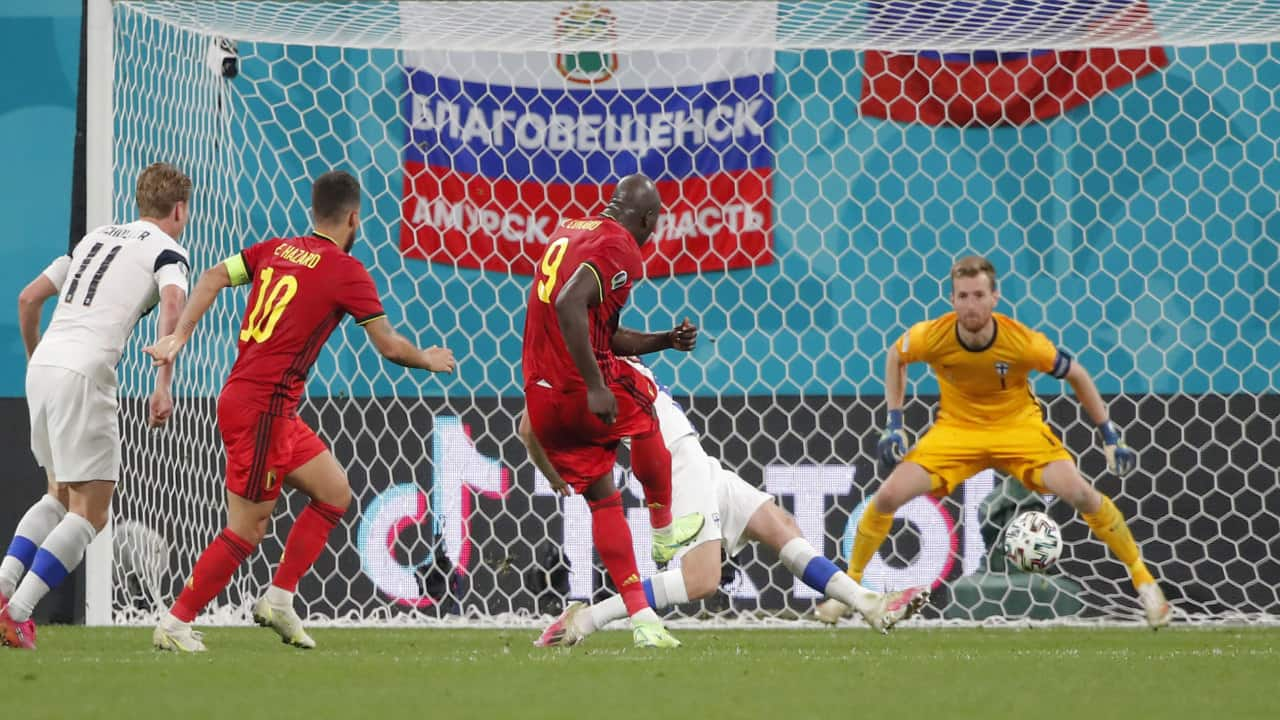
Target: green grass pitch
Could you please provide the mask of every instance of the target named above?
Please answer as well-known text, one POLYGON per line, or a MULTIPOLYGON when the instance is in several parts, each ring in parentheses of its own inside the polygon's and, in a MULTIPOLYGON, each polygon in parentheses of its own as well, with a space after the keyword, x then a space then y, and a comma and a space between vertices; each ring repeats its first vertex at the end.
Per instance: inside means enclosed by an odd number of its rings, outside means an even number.
POLYGON ((1206 719, 1280 718, 1280 628, 1169 629, 1158 633, 1133 629, 902 629, 885 638, 864 630, 681 630, 684 647, 674 651, 632 650, 629 632, 604 632, 573 650, 531 648, 532 630, 317 629, 318 650, 307 652, 284 646, 268 631, 255 628, 208 628, 208 655, 183 657, 151 651, 149 628, 41 627, 35 654, 0 648, 0 696, 5 718, 179 718, 423 718, 595 718, 794 720, 813 718, 947 718, 1206 719))

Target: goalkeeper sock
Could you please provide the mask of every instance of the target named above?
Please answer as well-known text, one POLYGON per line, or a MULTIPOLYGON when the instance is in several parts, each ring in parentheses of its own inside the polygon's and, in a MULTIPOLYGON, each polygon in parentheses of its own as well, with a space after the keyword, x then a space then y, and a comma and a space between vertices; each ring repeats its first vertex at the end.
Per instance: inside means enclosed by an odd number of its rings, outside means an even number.
MULTIPOLYGON (((682 570, 667 570, 643 581, 642 585, 651 609, 658 610, 690 601, 682 570)), ((614 595, 603 601, 592 605, 584 612, 579 612, 575 617, 575 626, 581 634, 588 635, 606 626, 611 622, 626 618, 628 614, 626 606, 621 596, 614 595)))
POLYGON ((893 515, 880 512, 877 508, 874 496, 866 505, 857 527, 847 575, 856 582, 861 583, 864 570, 886 537, 892 525, 893 515))
POLYGON ((15 591, 8 606, 10 617, 20 623, 27 620, 40 600, 52 589, 58 587, 71 571, 77 567, 83 558, 85 550, 97 534, 96 528, 86 518, 74 513, 67 513, 48 535, 35 555, 30 570, 15 591))
POLYGON ((807 585, 827 597, 835 599, 851 607, 862 608, 875 598, 875 593, 861 586, 848 575, 839 571, 838 567, 828 559, 818 554, 804 537, 796 537, 785 544, 779 552, 779 556, 784 566, 807 585))
POLYGON ((204 551, 199 558, 185 587, 170 612, 175 618, 185 623, 191 623, 203 608, 224 589, 237 569, 253 551, 254 546, 236 535, 229 528, 225 528, 204 551))
POLYGON ((592 519, 592 529, 594 545, 614 584, 618 588, 629 614, 634 615, 650 608, 639 576, 632 545, 632 536, 623 511, 621 493, 616 492, 607 498, 599 501, 588 501, 592 519))
POLYGON ((273 587, 292 593, 296 590, 300 577, 310 569, 325 547, 332 531, 342 519, 346 509, 312 500, 295 521, 286 541, 284 552, 272 583, 273 587))
POLYGON ((631 454, 634 473, 644 489, 645 501, 650 513, 650 526, 656 531, 669 527, 672 523, 671 502, 672 495, 671 482, 671 455, 665 444, 661 432, 656 431, 645 436, 632 438, 631 454))
POLYGON ((1102 505, 1096 513, 1081 515, 1096 536, 1103 541, 1117 558, 1128 567, 1135 588, 1154 581, 1153 577, 1141 559, 1140 552, 1122 514, 1107 495, 1101 493, 1102 505))
POLYGON ((64 517, 67 510, 55 497, 46 494, 28 509, 18 524, 6 555, 0 565, 0 593, 6 597, 12 596, 24 574, 31 565, 41 544, 64 517))

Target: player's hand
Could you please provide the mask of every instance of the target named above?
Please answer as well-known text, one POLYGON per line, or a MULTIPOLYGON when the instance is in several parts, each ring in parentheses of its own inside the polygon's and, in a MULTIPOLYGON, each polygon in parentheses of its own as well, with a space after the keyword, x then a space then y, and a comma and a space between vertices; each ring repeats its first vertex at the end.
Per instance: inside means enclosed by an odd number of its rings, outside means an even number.
POLYGON ((149 412, 148 425, 152 428, 159 428, 166 424, 172 415, 174 406, 171 391, 167 388, 154 390, 149 400, 149 412))
POLYGON ((1099 426, 1099 430, 1102 435, 1108 470, 1119 477, 1125 476, 1136 468, 1138 460, 1137 452, 1126 445, 1123 441, 1120 428, 1113 422, 1108 421, 1099 426))
POLYGON ((588 410, 607 425, 612 425, 616 419, 618 408, 617 400, 612 391, 606 385, 594 388, 589 388, 587 392, 588 410))
POLYGON ((155 344, 143 348, 143 352, 153 357, 153 366, 159 367, 171 364, 187 341, 180 338, 176 335, 170 334, 159 339, 155 344))
POLYGON ((682 323, 671 330, 668 334, 672 348, 682 352, 687 352, 691 351, 696 347, 698 331, 698 328, 685 318, 682 323))
POLYGON ((433 346, 423 351, 425 360, 424 364, 426 369, 432 372, 441 373, 452 373, 456 366, 454 355, 450 349, 433 346))
POLYGON ((878 469, 882 479, 886 478, 903 458, 906 454, 908 442, 906 434, 903 428, 903 414, 901 409, 888 411, 888 422, 877 445, 877 453, 878 469))
POLYGON ((564 497, 570 497, 574 493, 571 487, 557 472, 552 476, 547 476, 548 483, 554 493, 564 497))

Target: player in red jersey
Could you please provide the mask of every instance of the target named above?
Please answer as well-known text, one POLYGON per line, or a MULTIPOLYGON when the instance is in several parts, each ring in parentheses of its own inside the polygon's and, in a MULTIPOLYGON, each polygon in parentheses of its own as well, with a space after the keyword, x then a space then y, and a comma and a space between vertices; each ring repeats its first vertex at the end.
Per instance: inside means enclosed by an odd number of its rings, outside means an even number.
POLYGON ((660 433, 653 405, 658 392, 652 381, 615 356, 644 354, 668 348, 689 351, 696 344, 696 328, 686 322, 669 332, 646 333, 619 327, 618 317, 629 296, 633 280, 643 273, 640 248, 654 232, 662 203, 655 185, 642 174, 621 179, 609 204, 598 218, 562 220, 537 267, 524 328, 523 371, 528 417, 538 441, 560 476, 587 499, 592 515, 593 541, 631 616, 635 645, 645 647, 679 646, 649 606, 637 570, 630 533, 612 473, 620 440, 630 437, 633 471, 643 486, 653 529, 655 562, 664 564, 700 531, 705 520, 699 512, 674 520, 671 514, 671 458, 660 433))
POLYGON ((226 586, 235 571, 260 543, 283 485, 307 494, 312 500, 295 521, 270 589, 254 606, 254 620, 277 631, 285 642, 301 648, 315 647, 293 608, 293 594, 301 576, 311 567, 350 503, 351 494, 345 472, 320 438, 295 414, 308 374, 332 330, 349 314, 364 328, 378 353, 395 364, 437 372, 453 372, 453 353, 438 347, 422 350, 392 329, 367 269, 349 253, 359 227, 361 192, 358 181, 348 173, 336 171, 322 175, 313 184, 312 205, 315 233, 306 237, 275 239, 255 244, 203 274, 174 332, 146 350, 158 365, 170 365, 222 288, 252 283, 248 310, 241 325, 238 356, 218 401, 218 424, 227 452, 228 525, 202 553, 183 592, 152 637, 157 648, 185 652, 204 651, 203 639, 190 626, 197 614, 226 586))

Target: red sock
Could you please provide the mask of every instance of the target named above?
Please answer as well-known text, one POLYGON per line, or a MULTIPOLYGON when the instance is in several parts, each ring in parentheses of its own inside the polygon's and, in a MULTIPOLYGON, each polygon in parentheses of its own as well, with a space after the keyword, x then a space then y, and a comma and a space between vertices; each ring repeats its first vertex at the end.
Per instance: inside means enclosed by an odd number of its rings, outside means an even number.
POLYGON ((170 612, 182 622, 192 622, 205 606, 224 589, 237 569, 254 550, 254 546, 239 537, 228 528, 222 531, 204 551, 199 558, 185 587, 170 612))
POLYGON ((619 589, 629 616, 649 607, 643 585, 640 580, 632 546, 632 537, 622 506, 621 493, 615 492, 612 496, 600 501, 587 501, 592 514, 592 530, 594 544, 615 586, 619 589))
POLYGON ((660 432, 654 432, 642 437, 632 437, 631 454, 633 470, 644 490, 646 503, 649 509, 651 528, 665 528, 671 524, 672 516, 670 508, 672 495, 671 484, 671 457, 660 432))
POLYGON ((295 591, 300 579, 312 566, 327 543, 330 533, 343 517, 345 509, 312 500, 296 520, 287 538, 284 553, 272 583, 276 587, 291 592, 295 591))

